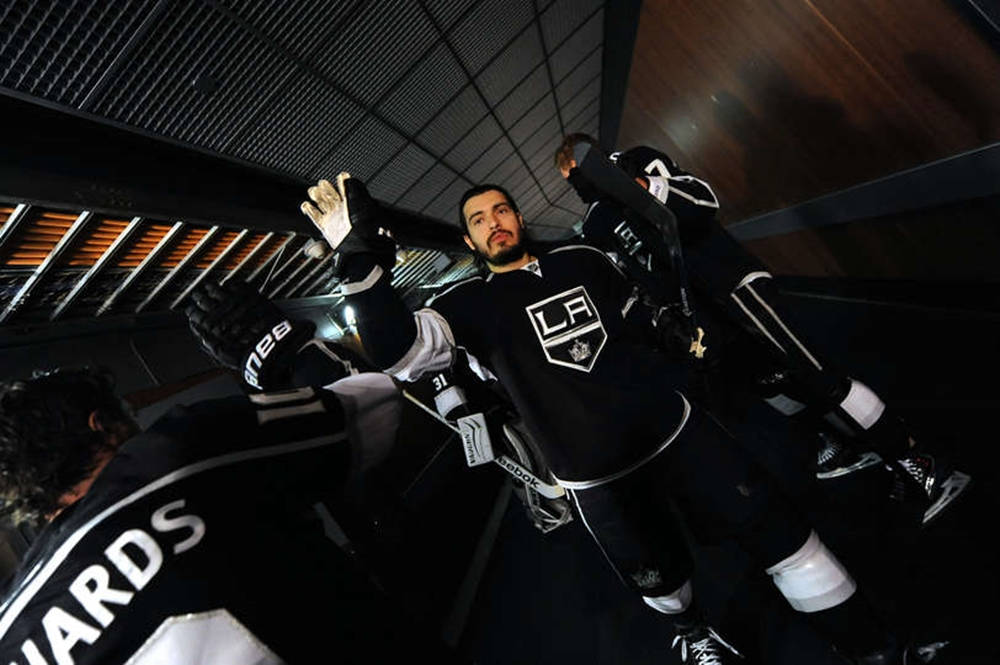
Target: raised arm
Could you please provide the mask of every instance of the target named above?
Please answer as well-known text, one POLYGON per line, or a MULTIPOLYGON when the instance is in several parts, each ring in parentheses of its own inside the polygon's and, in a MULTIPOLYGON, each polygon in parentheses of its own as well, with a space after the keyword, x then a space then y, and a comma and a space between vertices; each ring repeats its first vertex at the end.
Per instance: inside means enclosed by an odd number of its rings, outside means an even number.
POLYGON ((357 314, 359 334, 366 351, 378 368, 403 380, 413 380, 426 372, 445 368, 451 364, 454 345, 454 338, 446 320, 434 310, 424 309, 412 315, 391 285, 391 271, 395 261, 395 244, 389 232, 381 223, 384 212, 378 201, 371 197, 363 183, 342 172, 333 183, 322 180, 308 191, 310 199, 301 205, 301 209, 321 231, 332 248, 339 252, 338 271, 341 281, 340 292, 357 314))

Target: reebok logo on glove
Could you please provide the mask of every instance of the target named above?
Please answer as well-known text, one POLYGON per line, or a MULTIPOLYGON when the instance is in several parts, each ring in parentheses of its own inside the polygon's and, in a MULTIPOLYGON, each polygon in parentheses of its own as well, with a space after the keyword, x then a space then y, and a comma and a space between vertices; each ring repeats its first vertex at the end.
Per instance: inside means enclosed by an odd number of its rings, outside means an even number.
POLYGON ((262 366, 263 362, 274 349, 277 342, 284 338, 292 329, 290 322, 286 319, 277 324, 263 337, 256 344, 246 360, 244 368, 244 378, 247 383, 258 389, 262 389, 259 380, 259 372, 262 366))

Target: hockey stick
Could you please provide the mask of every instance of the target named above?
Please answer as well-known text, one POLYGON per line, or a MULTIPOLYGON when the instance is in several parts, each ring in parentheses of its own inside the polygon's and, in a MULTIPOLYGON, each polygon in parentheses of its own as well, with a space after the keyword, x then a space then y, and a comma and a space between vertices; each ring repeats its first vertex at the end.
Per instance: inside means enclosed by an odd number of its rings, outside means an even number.
POLYGON ((677 221, 675 215, 613 163, 597 148, 586 142, 580 142, 574 146, 574 156, 577 166, 590 183, 604 194, 635 213, 661 231, 663 235, 671 266, 676 276, 682 312, 691 324, 692 332, 698 329, 688 299, 689 286, 683 260, 677 221))
MULTIPOLYGON (((550 499, 565 497, 565 490, 560 486, 545 483, 522 465, 505 455, 500 455, 492 460, 517 480, 536 491, 543 496, 550 499)), ((459 435, 461 441, 462 433, 458 427, 427 406, 421 401, 406 390, 401 390, 403 396, 434 418, 459 435)))

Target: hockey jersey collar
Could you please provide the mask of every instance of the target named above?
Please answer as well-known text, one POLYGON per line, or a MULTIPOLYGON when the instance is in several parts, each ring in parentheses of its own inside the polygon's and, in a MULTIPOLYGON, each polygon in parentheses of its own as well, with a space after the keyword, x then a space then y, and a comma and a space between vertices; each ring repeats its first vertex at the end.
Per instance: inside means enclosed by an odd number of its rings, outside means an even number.
MULTIPOLYGON (((538 259, 535 260, 517 269, 528 272, 542 278, 542 274, 538 259)), ((490 272, 486 279, 487 282, 491 281, 497 273, 490 272)))

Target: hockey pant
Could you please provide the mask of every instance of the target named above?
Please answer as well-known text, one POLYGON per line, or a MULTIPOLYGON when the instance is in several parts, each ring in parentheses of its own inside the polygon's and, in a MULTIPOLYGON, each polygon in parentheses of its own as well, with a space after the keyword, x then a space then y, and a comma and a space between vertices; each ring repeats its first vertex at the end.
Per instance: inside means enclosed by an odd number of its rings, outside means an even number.
POLYGON ((893 415, 875 392, 858 380, 842 375, 823 360, 801 335, 784 305, 784 299, 767 272, 751 272, 745 276, 728 295, 727 305, 734 318, 767 347, 782 366, 788 369, 793 380, 791 390, 767 397, 766 401, 784 415, 791 416, 807 408, 812 408, 837 429, 867 441, 878 452, 889 457, 901 457, 909 448, 909 434, 899 419, 893 415))
POLYGON ((734 538, 752 557, 759 570, 765 570, 795 609, 813 613, 844 602, 855 590, 854 582, 764 474, 745 454, 740 446, 700 410, 695 410, 681 434, 659 455, 625 477, 592 488, 569 491, 579 515, 606 558, 625 585, 642 596, 648 605, 666 614, 678 614, 686 610, 691 600, 690 578, 693 566, 680 518, 698 542, 706 544, 734 538))

